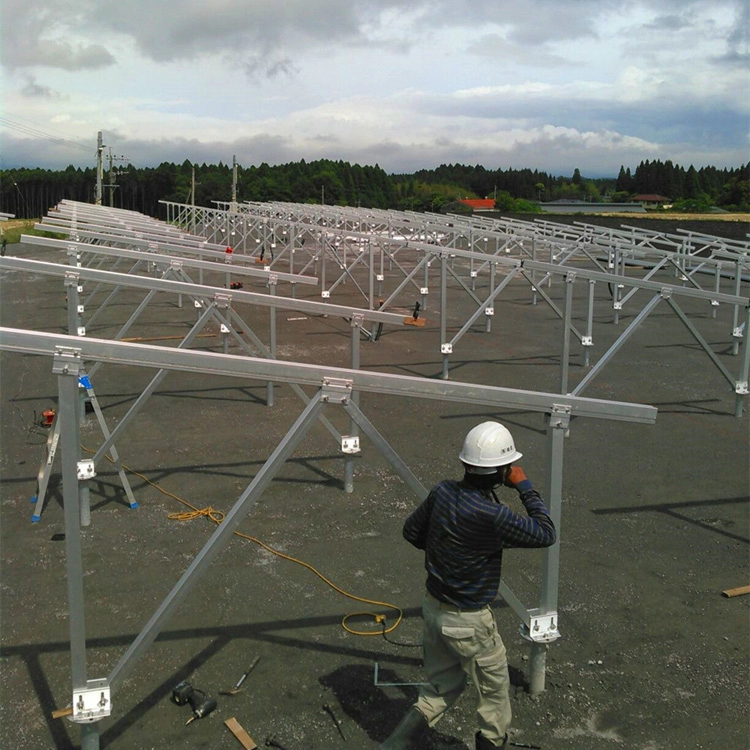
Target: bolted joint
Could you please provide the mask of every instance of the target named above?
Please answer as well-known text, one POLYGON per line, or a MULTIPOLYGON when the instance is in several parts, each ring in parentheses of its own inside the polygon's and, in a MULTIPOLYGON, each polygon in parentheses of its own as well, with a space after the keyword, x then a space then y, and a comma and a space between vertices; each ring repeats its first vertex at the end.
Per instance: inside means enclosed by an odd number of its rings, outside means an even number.
POLYGON ((91 723, 112 715, 111 689, 106 679, 98 680, 88 680, 86 688, 74 689, 72 703, 73 713, 70 720, 76 723, 91 723))
POLYGON ((92 459, 82 459, 77 464, 77 479, 80 481, 84 481, 92 479, 96 477, 96 472, 94 462, 92 459))
POLYGON ((228 294, 222 293, 216 293, 213 299, 214 303, 217 308, 224 309, 229 308, 231 304, 232 296, 228 294))
POLYGON ((323 379, 321 396, 321 400, 326 403, 333 403, 346 404, 350 401, 354 381, 340 378, 327 377, 323 379))
POLYGON ((548 422, 549 426, 555 428, 568 429, 570 422, 572 407, 567 404, 554 404, 551 411, 548 415, 548 422))
POLYGON ((74 375, 78 376, 83 366, 83 362, 81 356, 81 350, 68 347, 57 347, 53 359, 53 373, 58 375, 62 374, 67 375, 74 375))
POLYGON ((523 623, 520 629, 520 633, 525 639, 535 643, 549 643, 558 639, 561 637, 558 627, 558 613, 554 611, 540 614, 538 609, 533 609, 528 611, 529 617, 529 624, 523 623))
POLYGON ((80 279, 79 273, 72 271, 66 271, 64 278, 64 286, 69 288, 70 287, 78 287, 80 279))
POLYGON ((735 391, 737 395, 749 395, 749 386, 748 381, 738 381, 735 386, 735 391))

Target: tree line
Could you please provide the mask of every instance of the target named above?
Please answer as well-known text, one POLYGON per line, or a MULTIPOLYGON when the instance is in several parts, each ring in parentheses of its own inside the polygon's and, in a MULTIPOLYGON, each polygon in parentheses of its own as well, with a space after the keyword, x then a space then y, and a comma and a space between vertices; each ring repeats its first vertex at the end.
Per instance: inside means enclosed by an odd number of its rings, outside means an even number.
MULTIPOLYGON (((420 170, 412 174, 388 174, 381 168, 325 159, 310 162, 302 161, 274 166, 263 163, 258 166, 237 167, 236 194, 238 201, 274 201, 317 203, 417 211, 437 211, 464 198, 494 198, 500 210, 533 211, 539 201, 572 200, 622 202, 637 194, 658 194, 670 199, 679 208, 700 211, 716 206, 732 211, 750 211, 750 164, 731 169, 682 167, 669 161, 643 161, 633 172, 623 166, 617 178, 585 178, 577 168, 570 177, 555 176, 533 169, 487 169, 480 165, 443 165, 431 170, 420 170)), ((164 201, 210 206, 231 200, 235 182, 232 165, 194 165, 187 161, 179 165, 165 162, 154 168, 138 168, 130 164, 105 173, 102 204, 132 210, 158 218, 165 217, 164 201)), ((69 167, 60 171, 24 168, 0 172, 0 210, 22 218, 41 217, 63 199, 94 203, 96 188, 96 169, 69 167)))

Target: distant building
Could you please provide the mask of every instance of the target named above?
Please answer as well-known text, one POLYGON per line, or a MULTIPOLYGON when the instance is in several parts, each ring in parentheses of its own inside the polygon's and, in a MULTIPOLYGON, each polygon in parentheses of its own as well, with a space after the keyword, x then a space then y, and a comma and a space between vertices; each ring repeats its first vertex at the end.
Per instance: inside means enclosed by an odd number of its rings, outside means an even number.
POLYGON ((562 199, 538 204, 542 211, 548 213, 571 214, 632 213, 645 213, 645 209, 643 205, 636 203, 614 203, 610 202, 602 203, 587 202, 580 200, 568 200, 562 199))
POLYGON ((656 194, 639 194, 631 197, 629 201, 633 203, 640 203, 645 209, 657 209, 662 207, 666 204, 670 203, 670 198, 656 194))
POLYGON ((470 207, 474 211, 495 211, 495 199, 464 199, 459 201, 461 203, 470 207))

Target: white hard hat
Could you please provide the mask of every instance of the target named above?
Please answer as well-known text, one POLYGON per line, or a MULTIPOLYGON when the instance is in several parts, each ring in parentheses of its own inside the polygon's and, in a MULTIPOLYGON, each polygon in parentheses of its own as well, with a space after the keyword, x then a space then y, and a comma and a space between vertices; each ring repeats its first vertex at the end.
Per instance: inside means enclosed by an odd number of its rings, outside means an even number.
POLYGON ((474 473, 492 473, 480 471, 482 469, 492 469, 512 463, 520 459, 523 455, 516 450, 512 436, 508 429, 498 422, 489 421, 480 424, 469 431, 465 439, 459 458, 474 473))

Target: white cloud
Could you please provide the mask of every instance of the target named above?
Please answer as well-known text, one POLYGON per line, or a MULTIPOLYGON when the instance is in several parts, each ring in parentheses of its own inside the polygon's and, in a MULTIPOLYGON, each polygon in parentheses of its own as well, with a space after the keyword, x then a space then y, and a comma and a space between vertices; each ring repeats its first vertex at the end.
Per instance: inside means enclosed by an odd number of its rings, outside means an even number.
MULTIPOLYGON (((573 167, 615 174, 622 163, 633 167, 644 158, 731 167, 747 161, 750 78, 747 63, 748 4, 743 0, 717 0, 709 5, 691 0, 603 0, 595 4, 578 0, 538 0, 530 14, 526 0, 479 0, 463 5, 451 0, 190 0, 54 0, 4 0, 3 15, 15 21, 2 24, 4 117, 21 117, 63 138, 94 142, 98 130, 139 166, 171 160, 229 161, 235 152, 244 164, 324 157, 379 164, 394 172, 460 161, 569 173, 573 167)), ((44 157, 60 166, 90 158, 17 142, 29 132, 4 125, 2 160, 44 157)))

